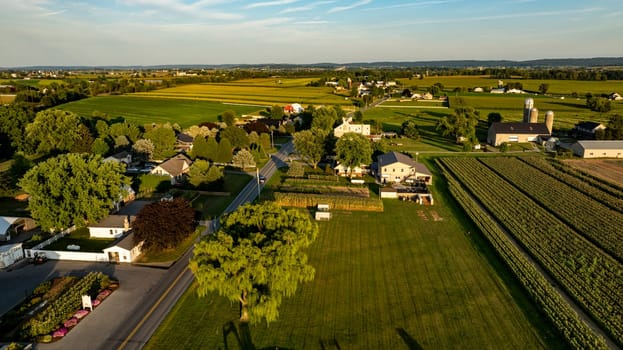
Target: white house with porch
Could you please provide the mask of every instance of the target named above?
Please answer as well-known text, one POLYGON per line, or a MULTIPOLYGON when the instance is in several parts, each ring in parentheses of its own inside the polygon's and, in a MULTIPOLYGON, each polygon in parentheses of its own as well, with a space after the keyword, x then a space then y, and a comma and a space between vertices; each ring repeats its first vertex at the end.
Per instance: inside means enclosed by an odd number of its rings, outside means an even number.
POLYGON ((334 136, 338 138, 342 137, 346 133, 351 133, 349 132, 360 134, 364 136, 370 136, 370 125, 364 124, 352 124, 352 118, 343 118, 342 123, 335 128, 334 129, 334 136))
POLYGON ((135 242, 134 237, 134 233, 135 232, 131 231, 124 236, 120 237, 117 241, 113 242, 108 248, 102 249, 107 256, 109 262, 114 263, 131 263, 142 253, 142 249, 143 241, 139 242, 135 242))
POLYGON ((131 223, 135 220, 135 216, 123 215, 109 215, 98 222, 90 225, 88 227, 90 235, 90 238, 117 238, 121 237, 124 233, 130 230, 131 223))
POLYGON ((393 151, 379 156, 376 163, 373 167, 377 179, 382 183, 390 183, 403 182, 408 180, 415 182, 422 182, 428 185, 432 184, 432 174, 423 163, 418 163, 407 155, 393 151))

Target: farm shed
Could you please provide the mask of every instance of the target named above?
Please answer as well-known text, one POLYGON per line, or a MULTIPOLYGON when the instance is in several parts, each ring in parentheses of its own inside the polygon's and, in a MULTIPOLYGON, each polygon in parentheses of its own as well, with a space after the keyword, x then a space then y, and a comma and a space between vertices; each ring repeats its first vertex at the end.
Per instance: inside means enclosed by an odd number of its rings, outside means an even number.
POLYGON ((551 136, 551 132, 548 128, 545 123, 504 122, 494 122, 489 128, 488 133, 487 142, 494 146, 498 146, 506 142, 521 142, 519 143, 537 141, 541 137, 551 136))
POLYGON ((24 252, 22 248, 22 243, 17 243, 15 244, 9 244, 0 246, 0 268, 4 268, 9 266, 18 261, 24 258, 24 252))
POLYGON ((397 190, 391 187, 384 187, 380 189, 380 194, 381 198, 398 198, 398 194, 397 190))
POLYGON ((575 132, 577 138, 595 139, 596 133, 601 130, 605 130, 606 126, 600 123, 590 121, 586 122, 582 122, 575 124, 573 131, 575 132))
POLYGON ((0 216, 0 241, 9 241, 11 238, 11 234, 19 232, 21 230, 26 230, 31 229, 35 227, 35 223, 33 219, 24 217, 16 217, 0 216))
POLYGON ((572 145, 571 149, 575 155, 584 158, 623 158, 623 140, 581 140, 572 145))
POLYGON ((110 246, 102 250, 108 257, 109 262, 117 263, 122 262, 129 263, 133 261, 141 254, 143 242, 136 243, 134 240, 134 232, 130 231, 129 233, 121 237, 110 245, 110 246))
POLYGON ((328 204, 317 204, 317 209, 315 213, 315 220, 330 220, 331 216, 331 214, 329 210, 330 209, 328 204))

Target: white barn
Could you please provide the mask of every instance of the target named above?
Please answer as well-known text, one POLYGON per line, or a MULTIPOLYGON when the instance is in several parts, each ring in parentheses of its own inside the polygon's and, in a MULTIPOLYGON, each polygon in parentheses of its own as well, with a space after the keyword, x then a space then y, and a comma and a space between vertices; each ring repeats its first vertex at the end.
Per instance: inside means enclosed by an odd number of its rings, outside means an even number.
POLYGON ((584 158, 623 158, 623 140, 581 140, 572 145, 571 149, 575 155, 584 158))
POLYGON ((0 268, 5 268, 24 258, 24 252, 22 248, 22 243, 17 243, 15 244, 9 244, 0 246, 0 268))

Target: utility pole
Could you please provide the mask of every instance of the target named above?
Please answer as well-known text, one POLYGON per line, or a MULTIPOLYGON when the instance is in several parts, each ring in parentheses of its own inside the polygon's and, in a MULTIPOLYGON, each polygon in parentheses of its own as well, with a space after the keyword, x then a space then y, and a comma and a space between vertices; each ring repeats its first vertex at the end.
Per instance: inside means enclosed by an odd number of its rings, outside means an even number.
POLYGON ((259 173, 259 169, 260 168, 256 167, 256 178, 257 188, 258 200, 260 200, 260 184, 259 173))

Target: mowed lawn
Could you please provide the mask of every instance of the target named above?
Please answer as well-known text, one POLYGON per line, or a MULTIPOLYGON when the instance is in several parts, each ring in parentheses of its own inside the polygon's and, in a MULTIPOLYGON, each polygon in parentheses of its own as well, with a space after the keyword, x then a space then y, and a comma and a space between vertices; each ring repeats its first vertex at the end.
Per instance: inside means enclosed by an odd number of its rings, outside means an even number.
MULTIPOLYGON (((532 349, 561 347, 561 341, 539 315, 513 281, 490 262, 470 230, 454 218, 451 209, 443 205, 427 207, 386 199, 384 213, 334 212, 331 221, 320 223, 320 234, 316 242, 308 249, 309 261, 316 269, 315 280, 301 286, 294 297, 286 300, 281 307, 279 320, 267 326, 263 324, 249 327, 256 348, 322 349, 532 349)), ((238 305, 216 295, 200 299, 193 284, 150 340, 145 349, 225 349, 222 327, 238 315, 238 305)), ((234 335, 229 334, 229 349, 239 349, 234 335)))
POLYGON ((177 123, 183 128, 209 121, 216 121, 218 116, 227 110, 233 110, 239 115, 257 112, 262 108, 255 106, 230 105, 212 101, 194 100, 167 98, 152 98, 138 97, 131 95, 123 95, 119 96, 104 96, 85 99, 58 106, 56 108, 70 111, 89 118, 95 110, 107 114, 114 118, 122 117, 131 122, 141 125, 148 123, 177 123))

